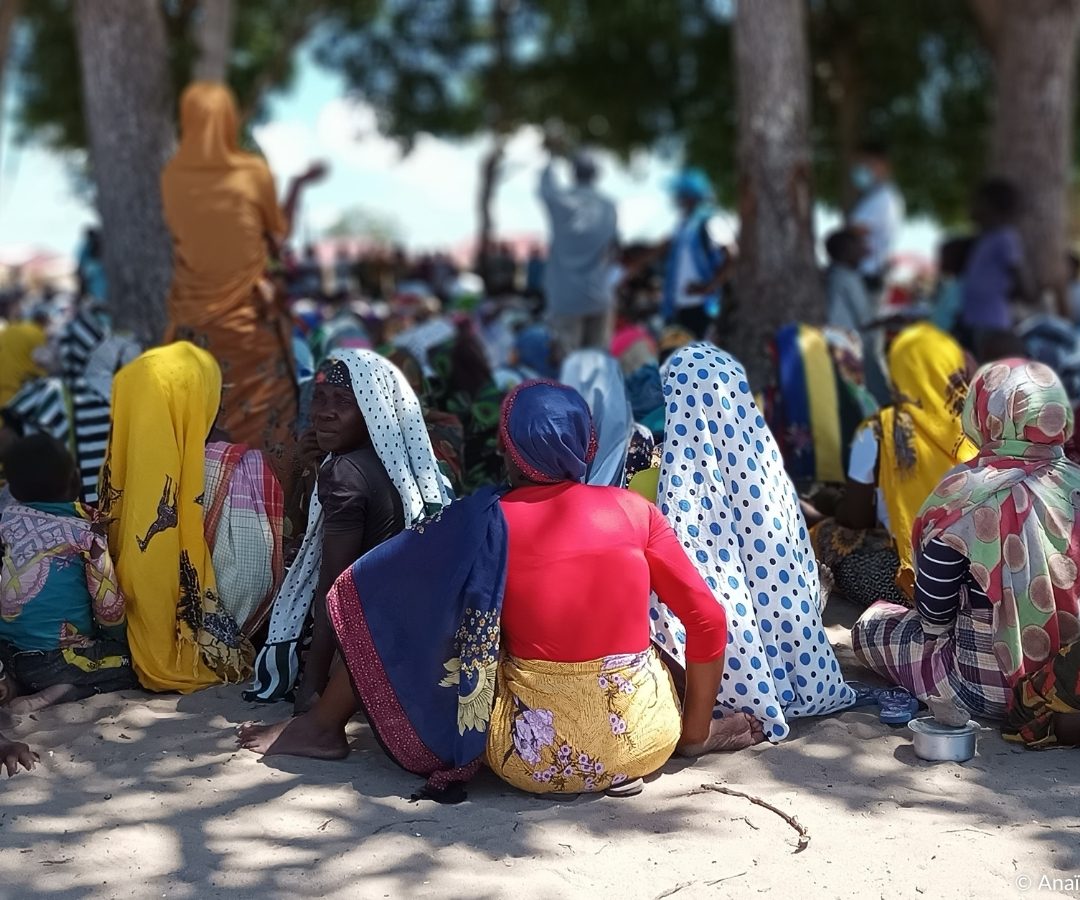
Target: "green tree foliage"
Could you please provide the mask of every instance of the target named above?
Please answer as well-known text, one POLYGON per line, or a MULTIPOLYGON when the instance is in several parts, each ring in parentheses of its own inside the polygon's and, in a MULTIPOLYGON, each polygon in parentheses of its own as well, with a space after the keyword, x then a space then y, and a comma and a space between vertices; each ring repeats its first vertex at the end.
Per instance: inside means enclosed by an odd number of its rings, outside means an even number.
MULTIPOLYGON (((408 144, 421 132, 453 137, 557 120, 579 141, 605 147, 625 157, 646 147, 702 167, 712 176, 722 201, 732 203, 735 193, 735 122, 730 0, 513 0, 509 5, 510 52, 498 75, 491 23, 495 0, 387 0, 373 22, 366 4, 339 4, 319 43, 319 60, 344 74, 349 84, 377 109, 382 130, 408 144)), ((965 218, 968 193, 982 172, 990 117, 992 66, 966 4, 921 0, 809 0, 816 183, 819 198, 841 208, 851 201, 847 174, 857 145, 869 138, 892 148, 897 174, 912 211, 930 214, 949 222, 965 218)))
POLYGON ((966 4, 925 0, 811 0, 810 34, 814 76, 814 139, 818 194, 828 202, 844 206, 850 198, 847 174, 853 152, 865 138, 882 142, 890 148, 897 178, 903 189, 910 211, 933 215, 947 223, 966 221, 969 192, 982 175, 986 160, 993 92, 992 63, 966 4))
POLYGON ((372 15, 370 5, 361 1, 336 3, 315 40, 317 60, 342 74, 350 87, 375 108, 381 130, 409 147, 422 132, 452 138, 466 137, 485 130, 507 133, 534 120, 522 90, 525 66, 532 53, 530 45, 536 22, 536 4, 527 0, 491 0, 485 4, 470 0, 388 0, 372 15), (504 32, 499 36, 496 10, 502 8, 504 32))
MULTIPOLYGON (((725 203, 735 199, 735 118, 731 44, 732 0, 387 0, 264 0, 238 3, 234 53, 229 78, 244 110, 257 118, 268 91, 290 82, 298 44, 310 35, 317 61, 343 74, 350 87, 376 108, 381 130, 409 147, 422 132, 455 139, 485 132, 508 134, 521 125, 560 121, 575 139, 627 156, 644 147, 707 169, 725 203)), ((809 0, 816 188, 820 199, 841 208, 851 201, 847 173, 855 147, 866 137, 884 142, 892 149, 897 175, 911 209, 954 223, 965 218, 967 196, 984 168, 993 94, 991 63, 966 3, 929 0, 809 0)), ((26 5, 17 48, 18 116, 23 131, 62 149, 86 146, 70 0, 36 0, 26 5)), ((186 83, 194 52, 190 23, 196 0, 161 0, 170 36, 171 66, 176 86, 186 83)))
MULTIPOLYGON (((87 138, 83 114, 80 68, 76 42, 72 0, 36 0, 25 4, 14 53, 17 120, 21 138, 34 138, 59 151, 86 149, 87 138)), ((260 0, 256 3, 236 1, 235 49, 230 61, 229 82, 247 119, 256 119, 263 113, 268 92, 287 87, 296 72, 296 48, 309 34, 328 5, 320 0, 260 0)), ((188 83, 196 52, 192 23, 197 11, 197 0, 161 0, 168 38, 172 81, 176 95, 188 83)))

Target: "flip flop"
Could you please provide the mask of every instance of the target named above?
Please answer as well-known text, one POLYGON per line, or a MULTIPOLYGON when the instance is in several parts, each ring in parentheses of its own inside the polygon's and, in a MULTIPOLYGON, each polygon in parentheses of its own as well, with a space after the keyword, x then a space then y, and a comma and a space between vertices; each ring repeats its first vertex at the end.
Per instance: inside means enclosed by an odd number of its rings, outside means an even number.
POLYGON ((904 688, 890 688, 877 691, 877 699, 880 710, 879 719, 883 724, 895 726, 905 725, 913 718, 920 708, 920 701, 904 688))
POLYGON ((878 694, 881 690, 861 682, 849 681, 848 686, 854 690, 856 696, 855 700, 847 709, 852 709, 860 707, 875 705, 878 703, 878 694))
POLYGON ((624 798, 636 796, 642 793, 644 785, 643 779, 637 778, 609 788, 606 792, 607 796, 617 798, 624 798))

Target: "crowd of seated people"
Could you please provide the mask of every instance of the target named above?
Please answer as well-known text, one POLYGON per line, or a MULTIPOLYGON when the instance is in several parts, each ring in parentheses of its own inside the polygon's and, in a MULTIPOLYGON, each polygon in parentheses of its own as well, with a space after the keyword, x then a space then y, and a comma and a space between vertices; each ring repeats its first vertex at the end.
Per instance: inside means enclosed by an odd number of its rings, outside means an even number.
MULTIPOLYGON (((293 301, 254 323, 229 315, 276 286, 263 238, 287 235, 292 203, 278 205, 264 164, 239 151, 229 96, 198 85, 182 104, 182 147, 165 173, 166 215, 184 265, 176 273, 167 341, 146 351, 116 334, 88 294, 65 323, 18 322, 0 332, 0 445, 4 485, 0 498, 0 707, 14 716, 112 691, 191 692, 226 683, 254 702, 291 702, 289 719, 240 729, 240 744, 258 753, 345 758, 347 722, 362 711, 387 753, 438 798, 452 796, 484 764, 513 787, 535 793, 632 795, 675 754, 691 757, 787 739, 794 720, 840 713, 865 699, 843 674, 822 620, 830 593, 864 609, 850 636, 860 662, 949 725, 988 718, 1031 747, 1075 742, 1080 733, 1080 527, 1073 504, 1080 471, 1067 454, 1075 420, 1067 390, 1051 366, 1013 353, 1010 318, 980 309, 1019 279, 1007 186, 990 182, 978 192, 979 237, 952 277, 954 316, 883 325, 858 281, 858 234, 831 239, 828 320, 790 325, 776 334, 777 383, 754 386, 726 343, 715 304, 694 306, 693 328, 663 319, 663 293, 647 252, 626 258, 603 345, 566 348, 505 270, 498 299, 431 259, 431 285, 360 299, 361 280, 341 266, 342 293, 303 289, 300 268, 286 279, 293 301), (204 242, 202 215, 184 197, 204 181, 236 194, 250 215, 214 225, 221 245, 204 242), (215 285, 216 317, 199 306, 222 247, 252 251, 244 282, 215 285), (235 355, 232 338, 253 333, 274 340, 235 355)), ((28 746, 0 737, 0 764, 11 773, 36 761, 28 746)))

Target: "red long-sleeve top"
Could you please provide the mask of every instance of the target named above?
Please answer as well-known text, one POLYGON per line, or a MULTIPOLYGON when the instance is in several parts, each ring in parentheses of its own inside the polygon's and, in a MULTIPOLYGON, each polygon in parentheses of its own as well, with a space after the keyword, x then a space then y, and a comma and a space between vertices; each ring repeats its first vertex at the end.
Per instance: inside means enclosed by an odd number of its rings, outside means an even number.
POLYGON ((681 620, 686 630, 686 659, 690 662, 709 662, 722 656, 726 645, 726 614, 687 556, 672 529, 656 507, 634 493, 616 488, 563 483, 549 486, 530 486, 511 491, 501 501, 509 532, 508 574, 502 614, 503 646, 517 658, 565 662, 582 662, 608 656, 638 653, 646 649, 650 642, 649 593, 654 590, 681 620))

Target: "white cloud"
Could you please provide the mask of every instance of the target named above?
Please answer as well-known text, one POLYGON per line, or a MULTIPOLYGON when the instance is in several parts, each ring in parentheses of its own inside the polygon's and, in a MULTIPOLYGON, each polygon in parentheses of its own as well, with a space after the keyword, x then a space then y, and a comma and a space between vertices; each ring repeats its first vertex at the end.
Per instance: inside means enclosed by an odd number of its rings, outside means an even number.
POLYGON ((314 135, 308 127, 300 122, 280 121, 273 121, 254 128, 254 137, 279 182, 283 184, 288 179, 303 172, 317 156, 317 147, 314 135))
POLYGON ((320 152, 339 164, 351 166, 362 171, 388 169, 400 160, 401 154, 396 143, 384 137, 379 131, 374 110, 367 104, 346 98, 336 98, 326 103, 318 113, 315 130, 320 152))

